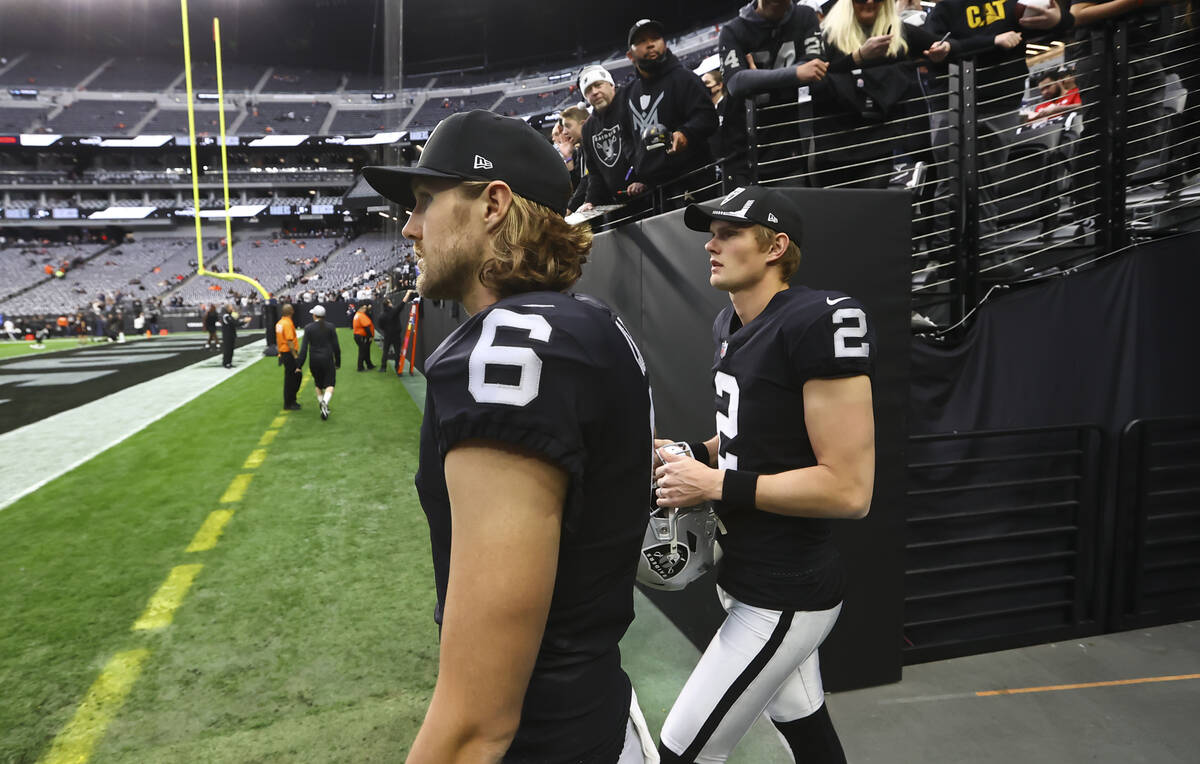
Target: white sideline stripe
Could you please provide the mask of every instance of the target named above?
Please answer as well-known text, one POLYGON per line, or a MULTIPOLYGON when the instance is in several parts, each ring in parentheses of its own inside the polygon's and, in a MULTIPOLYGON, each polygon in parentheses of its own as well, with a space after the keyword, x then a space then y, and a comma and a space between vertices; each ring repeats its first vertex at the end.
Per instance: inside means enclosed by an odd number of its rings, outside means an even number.
POLYGON ((259 340, 234 350, 234 370, 222 368, 220 354, 216 353, 192 365, 0 435, 0 510, 126 439, 249 366, 254 361, 262 357, 265 341, 259 340))

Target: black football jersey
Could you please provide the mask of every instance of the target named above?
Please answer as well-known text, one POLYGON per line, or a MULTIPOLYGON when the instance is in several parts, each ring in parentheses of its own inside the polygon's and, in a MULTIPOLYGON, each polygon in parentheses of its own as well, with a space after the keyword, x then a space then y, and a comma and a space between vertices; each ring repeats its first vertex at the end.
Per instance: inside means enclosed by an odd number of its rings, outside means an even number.
POLYGON ((629 708, 631 685, 620 666, 619 641, 634 616, 633 593, 636 566, 647 519, 652 464, 651 403, 644 363, 629 333, 610 309, 591 298, 552 292, 531 292, 505 298, 466 320, 426 361, 427 392, 416 486, 429 523, 438 601, 435 618, 440 623, 446 596, 451 540, 451 515, 443 465, 446 454, 460 441, 479 438, 505 442, 531 449, 565 470, 569 477, 555 587, 542 644, 525 697, 520 725, 505 762, 590 762, 619 754, 629 708), (615 743, 617 751, 599 750, 615 743))
MULTIPOLYGON (((731 305, 721 312, 714 323, 714 381, 719 467, 771 474, 817 465, 805 425, 803 387, 809 379, 849 377, 871 373, 875 348, 874 330, 862 305, 852 297, 836 292, 793 287, 776 294, 758 317, 743 327, 731 305)), ((841 602, 844 574, 831 538, 831 520, 780 515, 759 510, 726 506, 716 503, 727 533, 719 538, 723 554, 718 579, 719 586, 747 605, 782 610, 822 610, 841 602)))

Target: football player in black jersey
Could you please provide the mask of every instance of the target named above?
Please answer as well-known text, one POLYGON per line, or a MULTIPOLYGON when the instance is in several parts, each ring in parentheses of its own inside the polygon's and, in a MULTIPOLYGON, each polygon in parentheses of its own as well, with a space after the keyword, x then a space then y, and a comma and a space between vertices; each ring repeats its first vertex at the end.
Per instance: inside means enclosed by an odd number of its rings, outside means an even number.
POLYGON ((434 130, 416 167, 365 169, 365 177, 379 192, 413 210, 402 233, 414 242, 421 264, 417 287, 422 297, 460 301, 470 315, 426 360, 427 393, 416 485, 430 528, 441 638, 438 682, 408 761, 441 763, 462 761, 640 763, 654 748, 620 661, 618 642, 633 618, 633 583, 646 521, 645 500, 651 474, 651 401, 642 357, 618 317, 598 301, 565 293, 578 279, 591 244, 590 228, 569 226, 563 218, 570 190, 562 159, 546 140, 523 121, 475 111, 448 117, 434 130))
POLYGON ((730 294, 732 304, 720 313, 714 325, 714 379, 717 436, 692 446, 696 459, 668 455, 657 471, 660 506, 689 506, 712 500, 727 532, 718 538, 723 554, 718 571, 718 596, 729 615, 706 650, 664 723, 660 749, 664 762, 722 762, 764 709, 790 745, 797 762, 845 762, 845 757, 824 703, 817 651, 840 613, 844 575, 831 535, 833 520, 863 518, 870 507, 874 475, 874 425, 870 376, 875 336, 863 306, 847 294, 788 285, 799 263, 800 215, 794 203, 778 190, 749 185, 716 202, 688 207, 684 217, 688 228, 709 232, 710 284, 730 294))

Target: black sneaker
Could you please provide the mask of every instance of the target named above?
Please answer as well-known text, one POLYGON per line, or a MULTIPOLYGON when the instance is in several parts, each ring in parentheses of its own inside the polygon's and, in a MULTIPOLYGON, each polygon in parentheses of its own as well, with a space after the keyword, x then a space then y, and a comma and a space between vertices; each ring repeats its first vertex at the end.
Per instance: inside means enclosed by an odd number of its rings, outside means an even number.
POLYGON ((322 420, 327 420, 329 416, 329 411, 328 404, 324 401, 320 401, 320 415, 322 420))
POLYGON ((294 404, 285 405, 284 408, 286 410, 301 410, 302 406, 297 403, 292 403, 294 404))

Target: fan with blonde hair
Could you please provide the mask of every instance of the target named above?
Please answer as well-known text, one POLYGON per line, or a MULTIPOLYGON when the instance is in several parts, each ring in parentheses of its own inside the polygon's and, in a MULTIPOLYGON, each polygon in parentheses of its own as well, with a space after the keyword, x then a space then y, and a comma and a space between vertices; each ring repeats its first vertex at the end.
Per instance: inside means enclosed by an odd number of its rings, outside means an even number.
POLYGON ((908 47, 901 30, 901 23, 892 0, 872 0, 877 5, 877 12, 874 23, 869 32, 857 20, 854 7, 858 0, 838 0, 822 21, 822 28, 826 42, 846 54, 851 54, 862 46, 871 37, 886 35, 891 35, 891 39, 885 55, 890 58, 900 58, 906 56, 908 47))

